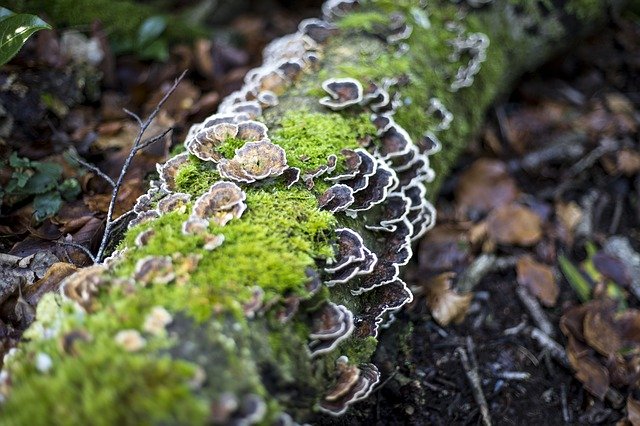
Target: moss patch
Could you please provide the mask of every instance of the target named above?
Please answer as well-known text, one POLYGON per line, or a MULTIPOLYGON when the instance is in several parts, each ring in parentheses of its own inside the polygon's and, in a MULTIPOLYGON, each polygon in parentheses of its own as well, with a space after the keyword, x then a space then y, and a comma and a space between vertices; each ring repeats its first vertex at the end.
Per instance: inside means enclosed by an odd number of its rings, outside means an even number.
MULTIPOLYGON (((232 221, 223 227, 210 226, 211 234, 222 234, 225 238, 223 245, 212 251, 202 249, 203 237, 182 235, 181 225, 189 214, 170 213, 151 223, 144 224, 129 231, 124 242, 124 246, 133 246, 133 240, 141 230, 153 227, 156 232, 147 245, 134 251, 117 270, 118 275, 131 277, 137 260, 148 255, 166 255, 169 246, 175 255, 198 254, 202 256, 197 269, 189 275, 188 284, 181 286, 155 286, 145 290, 145 297, 155 299, 158 303, 189 312, 201 320, 207 319, 214 309, 227 308, 238 311, 242 304, 250 300, 254 286, 263 288, 267 300, 288 293, 305 295, 304 284, 307 280, 306 268, 314 266, 316 259, 324 259, 334 256, 330 242, 335 222, 332 214, 318 210, 315 196, 305 189, 295 188, 283 191, 274 186, 266 187, 251 186, 246 188, 248 208, 241 219, 232 221)), ((197 166, 187 164, 188 169, 197 166)))
POLYGON ((351 116, 335 113, 318 113, 302 111, 287 111, 283 117, 278 128, 274 129, 271 133, 271 140, 286 150, 288 165, 305 170, 310 170, 326 164, 328 155, 339 153, 341 149, 359 147, 358 140, 368 135, 375 135, 375 127, 371 124, 367 114, 351 116))

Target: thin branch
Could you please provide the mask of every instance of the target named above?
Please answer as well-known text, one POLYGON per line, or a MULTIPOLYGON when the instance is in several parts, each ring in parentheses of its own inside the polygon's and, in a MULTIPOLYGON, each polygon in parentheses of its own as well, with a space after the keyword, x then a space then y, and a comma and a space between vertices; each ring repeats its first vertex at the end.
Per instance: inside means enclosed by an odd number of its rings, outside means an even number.
MULTIPOLYGON (((131 150, 124 163, 113 190, 107 213, 104 233, 100 245, 98 252, 95 258, 96 262, 101 262, 108 244, 110 235, 114 224, 113 217, 116 201, 125 176, 128 171, 134 157, 138 151, 151 144, 143 140, 144 135, 153 121, 159 113, 164 104, 175 90, 186 74, 186 69, 174 82, 173 84, 144 122, 135 114, 126 110, 124 111, 138 121, 140 128, 132 146, 131 150)), ((149 140, 154 141, 160 140, 154 137, 149 140)))
POLYGON ((538 327, 542 332, 551 337, 554 335, 554 327, 548 319, 544 310, 536 299, 531 295, 527 289, 522 286, 518 285, 516 289, 516 292, 521 302, 527 310, 538 327))
POLYGON ((455 352, 457 352, 470 384, 473 396, 477 404, 479 405, 482 418, 482 422, 484 426, 491 426, 492 424, 488 404, 481 386, 481 382, 475 357, 474 346, 472 339, 467 336, 467 350, 461 347, 458 347, 455 352))
POLYGON ((128 115, 134 119, 139 125, 141 128, 143 125, 143 123, 140 117, 135 113, 131 111, 126 108, 123 108, 123 111, 128 115))
POLYGON ((157 142, 161 140, 169 133, 174 129, 172 128, 168 128, 159 134, 151 138, 146 140, 139 145, 136 149, 136 153, 157 142))
POLYGON ((78 154, 73 154, 73 159, 81 165, 98 176, 102 178, 109 183, 112 188, 115 187, 115 183, 112 178, 105 173, 96 166, 83 160, 78 154))

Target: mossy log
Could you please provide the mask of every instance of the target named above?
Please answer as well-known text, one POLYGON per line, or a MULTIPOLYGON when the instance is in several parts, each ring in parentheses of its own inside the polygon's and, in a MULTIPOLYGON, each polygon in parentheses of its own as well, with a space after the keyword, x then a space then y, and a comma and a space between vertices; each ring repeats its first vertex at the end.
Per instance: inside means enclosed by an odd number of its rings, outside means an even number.
POLYGON ((378 329, 389 313, 412 299, 397 273, 411 256, 411 242, 434 222, 434 212, 424 197, 432 197, 462 148, 478 129, 491 102, 521 75, 563 48, 607 16, 611 1, 471 1, 455 4, 448 1, 379 0, 366 2, 330 1, 324 7, 326 21, 306 21, 298 34, 281 40, 266 50, 264 67, 249 74, 246 89, 225 100, 219 114, 193 127, 186 141, 187 150, 159 168, 161 180, 137 203, 137 216, 113 257, 66 279, 59 294, 45 295, 37 309, 37 320, 25 334, 24 342, 6 357, 0 386, 4 401, 0 411, 2 424, 192 424, 215 423, 261 424, 303 422, 320 413, 341 414, 351 403, 365 397, 379 380, 378 370, 370 362, 378 343, 378 329))

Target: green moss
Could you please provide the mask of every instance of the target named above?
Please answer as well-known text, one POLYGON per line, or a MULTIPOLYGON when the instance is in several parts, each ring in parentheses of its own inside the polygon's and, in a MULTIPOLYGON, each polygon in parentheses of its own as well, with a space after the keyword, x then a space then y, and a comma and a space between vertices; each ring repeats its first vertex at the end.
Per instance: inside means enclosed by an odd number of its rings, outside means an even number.
POLYGON ((360 13, 350 13, 338 21, 338 27, 344 30, 369 31, 373 31, 375 27, 387 25, 389 21, 389 17, 379 12, 364 12, 360 13))
POLYGON ((370 336, 363 339, 351 339, 340 345, 340 350, 336 352, 346 355, 349 359, 350 363, 355 364, 370 362, 373 355, 376 349, 378 342, 376 338, 370 336))
POLYGON ((598 16, 602 11, 602 5, 600 1, 596 0, 569 0, 567 3, 566 8, 568 12, 576 16, 581 21, 591 20, 598 16))
POLYGON ((215 150, 222 154, 226 158, 233 158, 235 154, 235 150, 241 148, 246 142, 245 140, 234 138, 228 138, 215 150))
POLYGON ((180 167, 176 175, 175 182, 177 187, 177 191, 187 193, 192 195, 192 197, 196 197, 207 191, 219 178, 219 175, 210 162, 205 162, 200 160, 191 154, 189 162, 180 167))
POLYGON ((175 310, 189 312, 196 318, 206 320, 215 309, 224 308, 239 312, 242 304, 250 301, 255 285, 264 289, 266 301, 286 293, 305 294, 304 285, 307 280, 306 269, 315 265, 316 259, 326 259, 334 255, 330 242, 335 221, 332 214, 318 210, 315 196, 305 189, 299 188, 283 191, 275 187, 246 187, 248 207, 240 220, 234 220, 222 227, 210 226, 211 234, 222 234, 225 238, 223 245, 212 251, 202 250, 203 236, 182 235, 181 226, 188 214, 170 213, 151 223, 143 224, 129 231, 124 242, 124 246, 133 246, 133 240, 141 230, 153 227, 156 233, 145 247, 136 249, 116 271, 120 276, 131 276, 138 259, 150 255, 166 255, 167 247, 172 247, 172 253, 181 255, 198 254, 202 256, 197 269, 189 275, 189 284, 182 286, 155 286, 145 290, 145 297, 175 310))
POLYGON ((48 374, 35 373, 15 377, 25 381, 16 388, 7 404, 2 407, 2 416, 12 422, 2 424, 33 425, 39 424, 54 425, 113 425, 204 424, 208 413, 208 405, 205 401, 194 398, 186 383, 193 377, 194 371, 192 366, 184 362, 173 361, 169 358, 151 359, 143 355, 131 354, 118 349, 112 350, 94 347, 78 356, 62 358, 48 374))
POLYGON ((304 111, 288 111, 284 115, 278 127, 271 132, 271 140, 286 150, 288 165, 305 170, 310 170, 326 164, 328 155, 339 153, 342 148, 355 148, 359 147, 358 140, 368 135, 375 135, 375 127, 371 124, 367 114, 351 116, 335 113, 316 113, 304 111))

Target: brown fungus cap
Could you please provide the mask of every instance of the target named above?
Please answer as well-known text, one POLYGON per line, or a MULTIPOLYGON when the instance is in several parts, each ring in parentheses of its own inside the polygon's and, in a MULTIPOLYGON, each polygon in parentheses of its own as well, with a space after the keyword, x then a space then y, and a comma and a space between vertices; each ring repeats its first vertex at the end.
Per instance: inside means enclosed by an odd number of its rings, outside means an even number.
POLYGON ((182 224, 182 233, 185 235, 199 235, 206 234, 209 226, 209 220, 191 216, 182 224))
POLYGON ((279 102, 278 97, 275 93, 269 90, 263 90, 258 93, 257 98, 263 108, 274 107, 272 106, 277 106, 279 102))
POLYGON ((362 237, 355 231, 348 228, 337 228, 335 231, 337 238, 337 250, 335 262, 325 268, 325 271, 329 273, 333 273, 357 261, 361 261, 365 259, 365 247, 362 237))
POLYGON ((348 13, 356 8, 359 4, 359 0, 328 0, 323 3, 322 8, 323 15, 324 19, 328 21, 332 21, 336 18, 342 17, 348 13))
POLYGON ((389 193, 397 186, 398 182, 395 172, 382 162, 379 162, 376 171, 368 180, 368 186, 354 194, 354 201, 349 207, 349 211, 354 212, 368 210, 374 206, 384 201, 389 193))
POLYGON ((239 123, 238 128, 237 138, 243 140, 253 142, 267 140, 267 134, 268 130, 267 126, 262 123, 255 121, 246 121, 239 123))
POLYGON ((209 190, 200 196, 194 203, 192 213, 192 217, 212 221, 222 226, 232 219, 240 217, 246 208, 244 201, 246 199, 246 195, 242 189, 232 182, 224 181, 218 181, 211 186, 209 190))
POLYGON ((305 34, 318 43, 323 43, 330 37, 338 32, 337 26, 326 21, 315 18, 309 18, 301 21, 298 27, 299 32, 305 34))
POLYGON ((109 284, 109 280, 105 275, 107 268, 102 265, 96 265, 81 269, 69 276, 63 279, 60 285, 60 290, 63 295, 79 304, 86 312, 92 312, 94 301, 99 292, 100 287, 109 284))
POLYGON ((353 316, 352 312, 343 305, 337 305, 331 302, 326 302, 319 311, 315 312, 314 314, 310 336, 311 341, 309 345, 310 352, 312 357, 331 352, 337 347, 339 343, 346 339, 350 336, 354 329, 353 316))
POLYGON ((377 254, 365 247, 364 248, 364 258, 361 260, 357 260, 349 264, 345 267, 331 273, 331 278, 325 281, 325 285, 329 287, 334 285, 348 282, 358 275, 367 275, 373 272, 378 261, 377 254))
POLYGON ((354 369, 349 366, 347 357, 340 357, 337 361, 338 380, 334 388, 330 389, 329 396, 341 395, 330 399, 326 395, 319 405, 320 410, 333 416, 340 416, 345 413, 350 405, 368 397, 380 379, 380 374, 377 368, 372 364, 362 364, 354 369))
POLYGON ((158 201, 157 208, 160 214, 164 214, 172 212, 177 212, 184 213, 191 198, 190 194, 182 193, 173 193, 158 201))
POLYGON ((236 103, 230 108, 230 112, 234 114, 246 114, 250 120, 254 120, 262 115, 262 108, 259 102, 254 100, 236 103))
POLYGON ((282 173, 282 178, 284 182, 287 189, 289 189, 300 180, 301 174, 301 169, 294 167, 289 167, 282 173))
POLYGON ((352 105, 355 105, 359 103, 363 100, 363 86, 358 80, 351 78, 330 78, 322 83, 323 88, 330 96, 319 99, 320 104, 334 110, 341 110, 352 105))
POLYGON ((392 193, 387 198, 384 203, 379 204, 376 208, 376 212, 373 216, 379 219, 379 223, 374 225, 366 224, 365 228, 375 231, 388 232, 394 232, 397 228, 396 224, 408 216, 411 206, 412 206, 411 201, 407 196, 397 193, 392 193))
POLYGON ((234 158, 230 160, 225 160, 221 161, 218 168, 221 176, 241 182, 249 183, 267 178, 281 175, 288 168, 285 150, 268 140, 262 140, 257 142, 248 142, 241 148, 236 150, 234 158))
POLYGON ((394 124, 380 136, 380 143, 376 150, 377 154, 380 155, 383 160, 387 160, 397 156, 407 154, 413 144, 413 143, 407 132, 403 128, 396 124, 394 124))
POLYGON ((135 218, 130 221, 128 225, 128 230, 138 225, 149 222, 160 217, 160 213, 156 210, 147 210, 149 211, 144 211, 137 214, 135 218))
POLYGON ((355 336, 359 338, 364 338, 370 336, 377 337, 380 325, 383 321, 385 314, 396 311, 413 300, 413 295, 404 282, 399 278, 387 284, 377 287, 365 293, 361 296, 362 300, 362 304, 365 308, 357 314, 355 336))
POLYGON ((354 201, 353 189, 344 184, 339 183, 332 186, 323 193, 318 199, 318 204, 319 208, 334 213, 346 210, 354 201))
POLYGON ((143 247, 147 245, 150 239, 154 236, 156 232, 153 228, 149 228, 149 229, 143 231, 139 233, 136 237, 134 242, 137 247, 143 247))
POLYGON ((148 256, 139 260, 136 264, 134 274, 134 279, 144 286, 151 284, 156 284, 163 285, 169 283, 175 279, 175 273, 171 257, 167 256, 148 256))
POLYGON ((179 168, 189 161, 189 152, 184 152, 169 159, 162 165, 156 165, 157 170, 160 178, 162 190, 163 189, 168 192, 173 192, 176 188, 175 178, 179 168))

